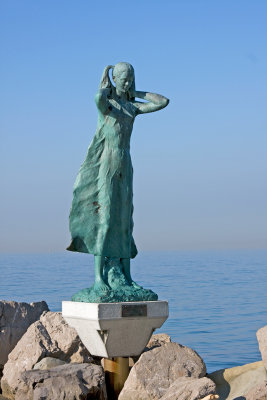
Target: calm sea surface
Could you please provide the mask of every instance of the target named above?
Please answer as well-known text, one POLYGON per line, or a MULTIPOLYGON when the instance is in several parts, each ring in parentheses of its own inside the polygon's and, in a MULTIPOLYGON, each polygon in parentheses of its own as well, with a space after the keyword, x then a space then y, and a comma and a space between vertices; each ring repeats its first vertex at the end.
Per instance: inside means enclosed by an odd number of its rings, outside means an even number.
MULTIPOLYGON (((171 336, 172 340, 195 349, 205 361, 209 372, 222 368, 235 366, 261 360, 256 337, 256 330, 267 324, 267 250, 257 250, 255 251, 148 252, 140 253, 132 263, 133 278, 144 287, 153 289, 159 295, 159 299, 169 301, 170 313, 169 318, 158 332, 166 332, 171 336)), ((0 255, 0 299, 30 302, 45 300, 52 311, 61 311, 61 300, 70 300, 70 296, 82 288, 90 286, 93 282, 93 256, 66 252, 65 253, 40 255, 0 255)))

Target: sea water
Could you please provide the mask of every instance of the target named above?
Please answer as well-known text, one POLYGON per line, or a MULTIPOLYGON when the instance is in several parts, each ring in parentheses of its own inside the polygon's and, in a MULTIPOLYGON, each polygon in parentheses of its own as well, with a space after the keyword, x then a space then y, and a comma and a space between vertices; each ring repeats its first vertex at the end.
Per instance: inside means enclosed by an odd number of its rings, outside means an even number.
MULTIPOLYGON (((170 312, 169 318, 158 332, 168 333, 173 341, 191 347, 199 353, 206 363, 208 372, 261 360, 256 337, 256 330, 267 324, 267 250, 240 250, 238 251, 156 252, 142 252, 132 262, 132 274, 137 283, 156 292, 161 300, 168 300, 170 312)), ((61 311, 61 300, 69 300, 75 292, 92 284, 94 276, 92 255, 67 252, 58 254, 0 255, 0 299, 30 302, 45 300, 52 311, 61 311)))

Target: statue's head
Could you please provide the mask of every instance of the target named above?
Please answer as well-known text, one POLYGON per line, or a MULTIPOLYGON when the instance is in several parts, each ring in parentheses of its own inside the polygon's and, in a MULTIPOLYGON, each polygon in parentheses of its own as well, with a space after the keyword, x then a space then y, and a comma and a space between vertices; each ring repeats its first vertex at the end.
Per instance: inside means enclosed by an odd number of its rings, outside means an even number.
POLYGON ((118 62, 114 67, 112 73, 112 77, 116 85, 120 92, 128 93, 130 99, 134 98, 135 92, 135 82, 134 69, 132 65, 128 63, 124 62, 118 62))

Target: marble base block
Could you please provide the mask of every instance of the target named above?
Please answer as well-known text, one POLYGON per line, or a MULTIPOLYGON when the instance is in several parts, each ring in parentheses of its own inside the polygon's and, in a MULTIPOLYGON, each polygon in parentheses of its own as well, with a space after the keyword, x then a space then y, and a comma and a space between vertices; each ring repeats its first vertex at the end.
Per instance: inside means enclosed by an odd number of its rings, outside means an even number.
POLYGON ((160 328, 168 317, 168 301, 156 301, 109 303, 91 303, 67 301, 62 301, 62 314, 67 323, 72 327, 75 328, 83 343, 91 354, 96 356, 108 358, 138 356, 142 352, 149 340, 153 332, 156 328, 160 328))

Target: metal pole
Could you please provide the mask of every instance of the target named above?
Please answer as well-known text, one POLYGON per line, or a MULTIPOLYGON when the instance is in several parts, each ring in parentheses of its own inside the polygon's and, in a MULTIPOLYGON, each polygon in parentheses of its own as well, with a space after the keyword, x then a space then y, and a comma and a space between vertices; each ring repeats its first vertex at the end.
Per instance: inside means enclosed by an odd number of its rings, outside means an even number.
POLYGON ((104 369, 106 377, 107 388, 108 394, 108 398, 113 400, 118 399, 119 393, 120 393, 129 374, 129 357, 115 357, 111 359, 104 359, 104 369))

